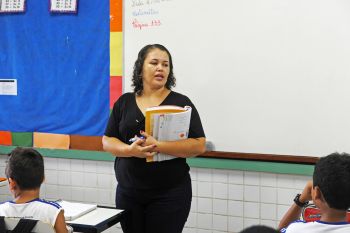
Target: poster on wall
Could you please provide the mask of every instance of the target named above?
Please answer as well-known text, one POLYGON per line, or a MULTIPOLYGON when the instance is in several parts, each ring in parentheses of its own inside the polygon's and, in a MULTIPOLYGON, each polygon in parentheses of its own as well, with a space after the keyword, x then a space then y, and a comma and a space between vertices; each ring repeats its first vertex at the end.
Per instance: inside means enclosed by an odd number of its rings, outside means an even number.
POLYGON ((103 136, 110 112, 110 79, 109 32, 110 28, 109 17, 109 1, 86 0, 79 7, 79 14, 54 17, 48 11, 48 0, 29 0, 26 5, 27 10, 25 14, 1 15, 0 20, 0 131, 10 131, 15 133, 34 132, 57 134, 89 136, 103 136), (47 4, 39 4, 40 1, 47 4))
POLYGON ((77 10, 78 0, 50 0, 50 7, 49 5, 50 12, 55 13, 77 13, 77 10))
POLYGON ((0 13, 18 13, 25 12, 25 0, 0 0, 0 13))

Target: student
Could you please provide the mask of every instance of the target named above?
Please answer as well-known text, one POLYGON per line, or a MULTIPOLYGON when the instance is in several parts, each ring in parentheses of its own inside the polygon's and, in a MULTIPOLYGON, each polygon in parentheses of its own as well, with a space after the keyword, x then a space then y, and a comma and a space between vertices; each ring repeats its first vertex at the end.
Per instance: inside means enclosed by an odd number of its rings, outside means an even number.
POLYGON ((39 198, 40 188, 41 185, 44 180, 44 165, 43 158, 40 153, 33 149, 29 148, 24 148, 16 147, 11 153, 6 168, 5 172, 8 179, 10 192, 13 194, 14 200, 6 202, 0 204, 0 216, 20 218, 33 219, 42 221, 51 224, 57 233, 68 233, 64 217, 63 209, 56 203, 43 200, 39 198))
POLYGON ((192 192, 189 168, 185 158, 198 155, 205 151, 205 136, 198 112, 188 97, 170 90, 175 84, 175 78, 173 74, 173 67, 172 58, 169 52, 164 46, 157 44, 142 47, 134 66, 133 79, 134 93, 124 93, 114 105, 105 134, 102 140, 104 149, 117 157, 115 163, 115 171, 118 184, 116 194, 116 207, 127 211, 128 215, 120 221, 124 233, 181 233, 190 211, 192 192), (191 118, 188 139, 177 141, 158 141, 151 136, 144 133, 145 129, 145 108, 159 105, 175 105, 183 107, 187 105, 192 107, 191 118), (178 157, 173 159, 164 161, 147 163, 146 157, 158 152, 172 155, 178 157), (138 139, 134 142, 128 141, 138 134, 138 139))
POLYGON ((350 224, 346 222, 346 213, 350 206, 350 155, 345 153, 342 154, 334 153, 322 158, 316 163, 313 176, 313 182, 309 181, 306 185, 302 193, 297 195, 294 200, 295 203, 289 209, 280 222, 279 229, 283 232, 287 233, 306 232, 310 233, 315 232, 334 232, 341 233, 350 232, 350 224), (320 209, 321 215, 321 219, 318 221, 306 223, 302 221, 297 221, 300 217, 303 208, 311 200, 320 209))
POLYGON ((277 231, 277 230, 267 226, 261 225, 256 225, 249 227, 241 231, 240 233, 277 233, 280 231, 277 231))

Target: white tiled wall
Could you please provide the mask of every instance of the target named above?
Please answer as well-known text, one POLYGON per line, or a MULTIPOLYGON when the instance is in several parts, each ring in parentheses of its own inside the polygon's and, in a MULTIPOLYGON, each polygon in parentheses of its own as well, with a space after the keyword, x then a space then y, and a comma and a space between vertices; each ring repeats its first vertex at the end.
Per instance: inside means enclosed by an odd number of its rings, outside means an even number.
MULTIPOLYGON (((245 171, 196 168, 192 167, 191 171, 193 194, 191 211, 183 233, 211 233, 238 232, 244 228, 254 224, 262 224, 276 227, 279 221, 291 203, 296 193, 300 192, 311 177, 305 176, 279 174, 245 171)), ((93 202, 101 205, 114 206, 116 182, 114 177, 113 162, 50 158, 45 157, 45 174, 46 178, 41 190, 41 197, 50 200, 62 199, 83 202, 93 202)), ((0 188, 0 201, 10 200, 11 197, 6 186, 0 188)), ((0 156, 0 176, 4 176, 6 156, 0 156)), ((119 225, 104 232, 122 232, 119 225)))

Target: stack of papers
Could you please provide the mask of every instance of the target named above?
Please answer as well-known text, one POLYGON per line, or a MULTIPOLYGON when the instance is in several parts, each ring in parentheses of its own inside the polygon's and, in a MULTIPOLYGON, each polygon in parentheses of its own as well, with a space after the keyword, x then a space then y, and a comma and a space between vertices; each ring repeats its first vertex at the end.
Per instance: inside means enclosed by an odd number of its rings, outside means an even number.
POLYGON ((97 208, 97 205, 95 204, 89 204, 73 202, 63 201, 59 201, 57 202, 64 210, 64 212, 65 220, 70 221, 75 219, 97 208))

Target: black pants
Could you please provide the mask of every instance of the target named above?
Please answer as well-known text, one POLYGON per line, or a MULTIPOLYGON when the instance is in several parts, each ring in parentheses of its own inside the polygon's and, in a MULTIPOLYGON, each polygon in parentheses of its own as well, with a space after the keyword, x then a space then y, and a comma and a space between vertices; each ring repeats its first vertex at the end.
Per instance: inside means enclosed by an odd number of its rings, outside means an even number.
POLYGON ((178 186, 167 189, 155 190, 137 190, 124 188, 118 185, 116 193, 116 208, 126 210, 126 216, 122 219, 121 224, 124 233, 181 233, 190 211, 192 195, 191 180, 189 176, 180 184, 178 186))

